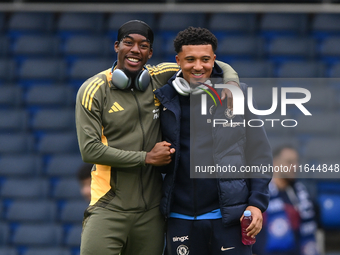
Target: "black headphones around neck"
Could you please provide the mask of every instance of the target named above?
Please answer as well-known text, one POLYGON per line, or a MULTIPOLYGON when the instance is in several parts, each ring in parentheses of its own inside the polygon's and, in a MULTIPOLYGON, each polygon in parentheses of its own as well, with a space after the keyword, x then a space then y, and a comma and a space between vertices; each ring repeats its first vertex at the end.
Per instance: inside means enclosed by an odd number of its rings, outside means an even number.
MULTIPOLYGON (((112 81, 115 87, 116 87, 122 90, 129 89, 133 83, 131 78, 127 76, 123 70, 115 68, 117 62, 116 61, 113 65, 111 72, 112 74, 112 81)), ((144 92, 147 88, 150 82, 150 75, 147 69, 147 68, 144 67, 139 73, 136 77, 134 81, 135 87, 138 90, 144 92)))

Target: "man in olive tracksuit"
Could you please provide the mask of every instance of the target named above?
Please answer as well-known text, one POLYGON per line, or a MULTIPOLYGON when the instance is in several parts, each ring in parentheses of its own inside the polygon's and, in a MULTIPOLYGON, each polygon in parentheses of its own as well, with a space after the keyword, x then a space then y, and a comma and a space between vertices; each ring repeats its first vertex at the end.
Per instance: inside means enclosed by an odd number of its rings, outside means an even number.
MULTIPOLYGON (((171 63, 166 63, 155 66, 144 66, 152 54, 153 33, 148 25, 140 21, 131 21, 124 24, 118 31, 118 39, 115 45, 117 60, 113 67, 98 74, 85 81, 78 91, 76 105, 76 120, 78 141, 83 161, 97 165, 92 173, 91 194, 91 202, 85 213, 81 243, 81 255, 99 254, 104 255, 132 254, 161 255, 163 250, 164 242, 164 220, 159 211, 159 205, 161 194, 162 177, 160 172, 152 167, 168 164, 174 151, 167 142, 161 142, 161 138, 159 118, 160 104, 152 92, 161 87, 178 69, 178 65, 171 63)), ((225 72, 225 82, 232 81, 238 82, 238 77, 234 70, 228 65, 220 63, 225 72)))

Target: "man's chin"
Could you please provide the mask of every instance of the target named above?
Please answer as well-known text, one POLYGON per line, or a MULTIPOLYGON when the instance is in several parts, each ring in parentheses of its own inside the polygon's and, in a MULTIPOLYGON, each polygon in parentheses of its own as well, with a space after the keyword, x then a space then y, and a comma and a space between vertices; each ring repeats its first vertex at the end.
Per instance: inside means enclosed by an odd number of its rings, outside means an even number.
POLYGON ((126 68, 125 67, 124 72, 128 77, 133 78, 134 78, 140 73, 141 69, 135 70, 133 70, 126 68))

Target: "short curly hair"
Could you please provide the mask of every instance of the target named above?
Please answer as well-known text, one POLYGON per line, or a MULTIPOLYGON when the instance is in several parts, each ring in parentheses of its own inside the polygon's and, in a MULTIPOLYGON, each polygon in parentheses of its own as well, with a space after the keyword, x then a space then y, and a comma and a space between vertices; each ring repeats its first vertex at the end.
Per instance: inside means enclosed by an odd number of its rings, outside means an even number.
POLYGON ((211 44, 214 52, 216 51, 218 42, 217 39, 214 34, 209 31, 208 29, 199 27, 193 27, 191 26, 186 29, 182 31, 179 32, 174 40, 174 47, 176 52, 178 53, 182 51, 182 46, 185 45, 206 45, 211 44))

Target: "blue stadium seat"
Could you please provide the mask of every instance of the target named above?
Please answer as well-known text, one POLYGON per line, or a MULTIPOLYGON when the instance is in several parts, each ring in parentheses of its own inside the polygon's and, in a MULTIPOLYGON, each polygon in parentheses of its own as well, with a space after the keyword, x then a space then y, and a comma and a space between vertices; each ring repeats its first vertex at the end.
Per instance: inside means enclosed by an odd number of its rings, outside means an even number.
POLYGON ((218 59, 225 60, 240 60, 244 59, 246 60, 253 59, 251 60, 259 59, 263 56, 264 42, 262 38, 253 36, 232 36, 228 37, 223 38, 225 39, 220 40, 219 45, 216 51, 216 55, 218 56, 218 59))
POLYGON ((6 85, 0 86, 0 105, 3 109, 6 107, 18 107, 22 105, 23 99, 23 91, 21 87, 17 86, 13 86, 13 84, 11 85, 6 85))
POLYGON ((285 61, 278 69, 278 71, 277 76, 281 78, 317 78, 326 77, 325 66, 322 62, 306 61, 297 62, 295 61, 285 61))
POLYGON ((79 181, 75 178, 60 178, 53 180, 52 196, 56 199, 82 199, 81 193, 80 192, 80 188, 79 181))
POLYGON ((53 247, 59 246, 62 242, 62 227, 58 225, 54 224, 23 224, 18 225, 13 232, 12 241, 13 245, 32 246, 40 246, 38 247, 47 246, 55 246, 53 247))
POLYGON ((0 110, 0 132, 14 132, 27 131, 29 117, 28 112, 23 109, 9 109, 5 110, 0 110))
POLYGON ((338 63, 334 65, 330 68, 329 73, 329 77, 334 78, 340 78, 340 63, 338 63))
POLYGON ((333 194, 324 194, 322 193, 318 194, 318 202, 320 209, 320 220, 321 224, 324 228, 331 229, 338 229, 340 226, 340 218, 338 217, 338 213, 340 209, 340 193, 335 195, 332 191, 333 194))
POLYGON ((48 131, 66 131, 75 130, 75 112, 73 108, 67 109, 42 109, 37 111, 33 114, 32 119, 31 128, 35 131, 43 130, 48 131))
POLYGON ((97 34, 102 32, 104 23, 104 15, 101 13, 77 13, 63 12, 57 21, 57 27, 59 34, 63 37, 67 37, 71 35, 80 34, 97 34))
POLYGON ((46 172, 48 176, 71 177, 75 177, 77 175, 78 169, 82 166, 83 162, 81 157, 80 154, 69 154, 65 155, 55 155, 52 157, 50 159, 47 163, 46 168, 46 172))
POLYGON ((0 247, 0 255, 17 255, 19 254, 15 248, 11 247, 0 247))
POLYGON ((10 36, 19 36, 25 34, 42 34, 51 33, 53 30, 53 23, 54 15, 52 12, 50 13, 37 12, 39 13, 31 12, 13 12, 10 16, 7 27, 10 36))
POLYGON ((5 217, 5 220, 11 222, 23 222, 27 223, 30 222, 34 223, 41 222, 52 222, 56 220, 57 206, 53 201, 49 200, 22 200, 18 199, 20 200, 15 200, 9 203, 8 204, 5 217))
POLYGON ((155 14, 153 13, 111 13, 108 19, 107 26, 108 33, 111 38, 115 41, 117 40, 118 29, 125 23, 128 21, 133 20, 139 20, 143 21, 149 25, 152 29, 155 32, 157 28, 157 24, 155 22, 155 14))
POLYGON ((33 154, 28 154, 24 153, 24 154, 14 154, 4 155, 0 156, 0 176, 13 177, 30 177, 39 176, 42 171, 42 166, 43 164, 42 159, 39 155, 33 154))
POLYGON ((166 40, 169 37, 176 35, 178 32, 187 28, 190 26, 197 27, 204 27, 205 15, 204 13, 178 13, 174 12, 176 13, 162 13, 159 19, 158 26, 159 32, 166 40))
POLYGON ((14 74, 16 66, 16 65, 14 61, 15 60, 3 58, 1 59, 0 60, 0 85, 2 81, 3 82, 12 82, 14 77, 14 74))
POLYGON ((268 61, 262 60, 259 60, 255 61, 234 61, 230 63, 232 67, 238 74, 239 78, 267 78, 274 77, 274 67, 272 63, 268 61))
POLYGON ((24 179, 20 178, 8 178, 3 181, 0 191, 1 197, 5 198, 20 199, 28 199, 47 198, 49 191, 49 183, 47 180, 40 178, 28 178, 24 179))
POLYGON ((314 39, 306 37, 278 37, 273 39, 270 44, 268 48, 268 54, 270 59, 278 62, 290 60, 308 60, 313 59, 314 55, 316 51, 316 43, 314 39))
POLYGON ((337 36, 340 32, 340 25, 339 27, 340 19, 340 14, 336 13, 337 14, 329 13, 318 13, 314 16, 311 27, 313 35, 315 36, 322 39, 330 35, 334 35, 337 34, 337 36))
POLYGON ((98 59, 87 60, 85 59, 80 59, 74 62, 72 66, 70 68, 70 74, 69 78, 72 80, 79 81, 83 82, 94 75, 98 73, 108 69, 111 68, 115 60, 114 59, 106 58, 100 58, 98 59))
POLYGON ((297 148, 300 148, 300 143, 298 139, 293 135, 284 135, 286 136, 280 135, 272 135, 268 134, 268 138, 270 145, 272 149, 273 150, 283 145, 287 145, 288 144, 293 146, 297 148))
MULTIPOLYGON (((325 111, 320 113, 315 113, 311 116, 299 115, 296 119, 298 123, 295 129, 296 134, 309 135, 315 137, 320 136, 335 137, 340 134, 340 115, 336 112, 331 112, 325 111)), ((328 98, 322 99, 320 95, 316 93, 317 101, 328 100, 328 98)))
MULTIPOLYGON (((313 113, 319 113, 319 112, 323 113, 328 114, 336 110, 337 102, 338 98, 335 89, 330 86, 327 86, 324 81, 323 83, 321 80, 321 84, 312 84, 309 86, 304 85, 301 82, 301 86, 297 86, 303 88, 308 89, 311 94, 311 99, 305 105, 308 110, 313 113)), ((316 118, 313 117, 314 122, 316 118)))
POLYGON ((65 223, 69 223, 71 222, 81 224, 84 216, 84 213, 89 204, 89 203, 82 199, 80 200, 68 200, 62 205, 60 214, 60 218, 61 222, 65 223))
POLYGON ((303 13, 265 13, 262 17, 260 23, 260 31, 265 37, 270 38, 277 36, 285 35, 289 35, 298 36, 305 35, 307 31, 308 18, 307 14, 303 13))
POLYGON ((38 35, 26 35, 20 37, 16 40, 12 46, 11 52, 13 53, 16 58, 20 60, 19 56, 20 57, 56 57, 59 52, 59 43, 60 43, 58 38, 54 36, 38 35))
POLYGON ((314 137, 307 141, 307 142, 305 146, 305 150, 304 157, 305 157, 307 162, 312 163, 318 164, 323 164, 324 161, 331 159, 339 159, 340 143, 339 139, 335 138, 314 138, 314 137))
POLYGON ((40 137, 40 139, 38 143, 38 152, 42 153, 43 154, 53 154, 60 153, 58 154, 67 153, 78 153, 79 149, 75 129, 74 131, 68 132, 60 132, 56 133, 44 134, 40 137))
POLYGON ((88 36, 81 35, 77 36, 73 36, 66 39, 62 48, 62 52, 67 59, 71 60, 77 57, 104 57, 108 55, 111 55, 114 51, 113 43, 107 37, 101 36, 88 36))
POLYGON ((225 35, 247 35, 254 34, 257 28, 256 14, 252 13, 212 13, 207 23, 207 27, 218 39, 225 35))
POLYGON ((68 86, 58 85, 36 85, 28 88, 25 98, 25 103, 29 106, 42 106, 46 107, 53 106, 68 106, 73 107, 75 100, 75 94, 74 89, 68 86))
POLYGON ((322 41, 319 53, 322 60, 331 63, 338 63, 340 60, 340 50, 338 46, 340 43, 340 37, 338 36, 334 37, 329 37, 322 41))
POLYGON ((27 59, 23 61, 23 62, 18 74, 21 81, 44 82, 52 82, 63 81, 65 77, 66 68, 66 64, 63 60, 55 59, 27 59))
POLYGON ((173 41, 169 40, 167 41, 163 40, 163 37, 158 34, 157 33, 154 37, 153 48, 153 54, 151 60, 150 58, 151 62, 153 58, 161 58, 165 56, 165 51, 167 51, 169 50, 165 47, 169 47, 167 45, 171 44, 171 52, 173 56, 175 52, 173 45, 173 41))
POLYGON ((82 229, 82 225, 80 224, 72 226, 68 229, 66 236, 66 239, 65 244, 70 247, 80 247, 81 235, 82 229))
MULTIPOLYGON (((9 44, 10 46, 8 38, 5 36, 0 36, 0 57, 6 57, 8 56, 9 48, 9 44)), ((1 20, 0 22, 1 24, 1 20)))
POLYGON ((6 154, 9 153, 24 153, 33 152, 34 148, 34 140, 32 135, 25 133, 11 133, 9 134, 0 134, 0 153, 6 154))
MULTIPOLYGON (((287 119, 292 119, 291 115, 288 113, 287 115, 283 116, 282 116, 280 111, 278 110, 274 112, 274 113, 267 116, 260 116, 260 117, 264 122, 264 127, 267 133, 268 137, 293 137, 294 132, 294 128, 288 127, 284 127, 281 122, 287 119)), ((285 122, 287 121, 283 122, 284 125, 294 125, 294 122, 285 122)), ((280 106, 277 107, 280 108, 280 106)), ((269 109, 269 107, 266 108, 269 109)))
POLYGON ((72 255, 72 253, 70 250, 63 248, 28 248, 21 254, 24 255, 72 255))
POLYGON ((4 222, 0 222, 0 245, 2 246, 6 245, 9 239, 9 226, 4 222))

